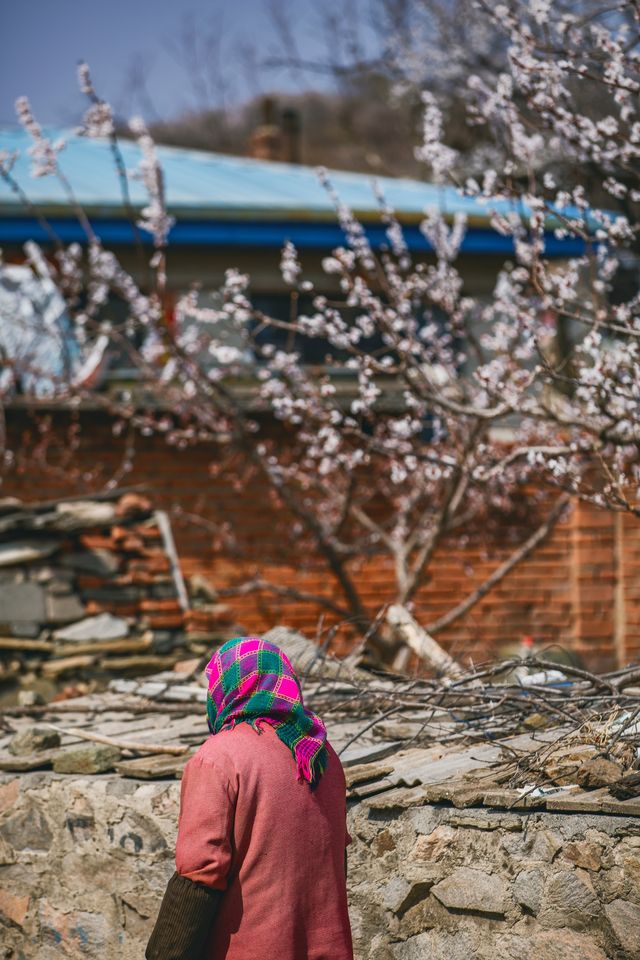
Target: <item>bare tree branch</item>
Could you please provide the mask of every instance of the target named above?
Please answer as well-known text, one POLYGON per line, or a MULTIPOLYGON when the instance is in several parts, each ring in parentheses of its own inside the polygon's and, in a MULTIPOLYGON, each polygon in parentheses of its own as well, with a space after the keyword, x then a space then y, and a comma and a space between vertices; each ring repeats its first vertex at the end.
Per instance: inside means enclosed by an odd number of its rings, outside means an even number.
POLYGON ((547 537, 563 514, 570 501, 570 497, 566 495, 560 497, 543 523, 534 533, 475 590, 456 606, 426 628, 429 633, 436 633, 444 629, 463 616, 501 581, 512 569, 533 552, 542 541, 547 537))

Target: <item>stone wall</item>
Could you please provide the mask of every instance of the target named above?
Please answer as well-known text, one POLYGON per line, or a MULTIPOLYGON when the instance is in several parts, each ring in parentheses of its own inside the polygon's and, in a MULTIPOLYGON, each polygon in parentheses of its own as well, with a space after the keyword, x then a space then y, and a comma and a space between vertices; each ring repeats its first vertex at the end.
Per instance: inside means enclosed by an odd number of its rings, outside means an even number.
POLYGON ((602 815, 532 813, 528 815, 488 809, 457 809, 445 806, 416 806, 405 810, 394 805, 393 795, 362 803, 349 813, 355 842, 350 859, 351 915, 354 934, 361 960, 615 960, 640 959, 640 819, 602 815))
POLYGON ((143 782, 103 776, 76 778, 34 773, 12 779, 8 776, 0 780, 0 896, 0 959, 5 960, 50 960, 67 957, 130 960, 142 960, 147 939, 165 887, 174 869, 173 856, 180 788, 179 781, 143 782))
MULTIPOLYGON (((349 881, 352 924, 358 960, 600 960, 640 960, 640 819, 593 814, 518 813, 421 805, 418 799, 398 791, 354 805, 348 814, 353 841, 349 856, 349 881)), ((81 958, 143 960, 145 943, 165 885, 174 868, 173 854, 180 785, 175 781, 145 782, 106 777, 69 778, 47 773, 0 777, 0 956, 6 960, 81 958)))

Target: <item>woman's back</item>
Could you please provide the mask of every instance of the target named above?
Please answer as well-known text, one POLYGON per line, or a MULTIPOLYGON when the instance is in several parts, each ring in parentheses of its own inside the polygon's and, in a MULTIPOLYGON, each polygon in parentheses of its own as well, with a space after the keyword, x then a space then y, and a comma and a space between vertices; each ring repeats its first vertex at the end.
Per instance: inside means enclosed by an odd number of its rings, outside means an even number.
POLYGON ((348 839, 345 828, 345 779, 338 757, 327 743, 328 765, 313 791, 306 781, 298 781, 292 752, 267 724, 259 732, 247 723, 240 723, 209 738, 185 767, 176 858, 178 874, 224 892, 207 956, 212 960, 255 960, 272 957, 276 960, 351 960, 352 952, 344 873, 344 850, 348 839))

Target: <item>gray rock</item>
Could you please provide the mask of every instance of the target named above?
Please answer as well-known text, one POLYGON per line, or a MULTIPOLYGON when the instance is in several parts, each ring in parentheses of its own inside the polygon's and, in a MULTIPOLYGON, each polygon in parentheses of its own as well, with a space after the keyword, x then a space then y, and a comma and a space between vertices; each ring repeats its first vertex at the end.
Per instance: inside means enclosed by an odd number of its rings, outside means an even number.
POLYGON ((48 594, 57 595, 67 595, 73 592, 73 586, 71 578, 56 576, 54 576, 47 581, 46 588, 48 594))
POLYGON ((306 673, 321 657, 321 651, 312 641, 297 631, 284 627, 275 627, 264 634, 266 640, 276 644, 284 651, 298 673, 306 673))
POLYGON ((15 756, 20 756, 57 747, 60 743, 60 736, 58 732, 46 727, 39 727, 35 726, 22 731, 13 736, 8 747, 9 751, 15 756))
POLYGON ((508 904, 506 883, 501 876, 466 867, 459 867, 433 888, 433 894, 447 909, 451 910, 498 915, 506 914, 508 904))
POLYGON ((120 639, 127 636, 129 632, 129 627, 126 620, 108 613, 102 613, 71 624, 54 632, 54 639, 59 641, 85 643, 83 642, 102 641, 120 639))
POLYGON ((29 582, 5 584, 0 592, 0 622, 4 623, 25 621, 39 623, 45 622, 45 595, 42 587, 37 584, 29 582))
POLYGON ((74 502, 60 503, 56 505, 56 513, 60 516, 74 520, 79 527, 111 526, 116 520, 116 511, 113 503, 87 500, 79 500, 74 502))
MULTIPOLYGON (((446 822, 454 826, 469 828, 486 831, 496 831, 521 832, 523 827, 522 816, 505 814, 498 810, 475 809, 469 809, 462 812, 447 812, 446 822)), ((515 842, 520 842, 519 838, 515 842)))
POLYGON ((640 956, 640 905, 618 899, 605 906, 605 913, 617 941, 623 949, 626 960, 638 960, 640 956))
POLYGON ((421 806, 411 810, 408 816, 413 830, 418 836, 431 834, 441 821, 441 811, 430 806, 421 806))
POLYGON ((388 910, 399 916, 428 896, 429 892, 436 882, 442 880, 444 871, 439 865, 425 864, 418 867, 408 864, 404 864, 400 875, 393 877, 382 890, 382 904, 388 910))
POLYGON ((73 570, 65 569, 58 565, 45 564, 30 567, 30 578, 36 582, 46 584, 54 580, 59 581, 65 581, 71 584, 75 578, 75 574, 73 570))
POLYGON ((521 871, 516 877, 513 883, 512 892, 514 899, 526 910, 533 915, 537 915, 541 905, 544 882, 544 878, 540 870, 534 869, 521 871))
POLYGON ((380 935, 378 935, 373 937, 371 944, 368 960, 394 960, 394 955, 387 939, 380 935))
POLYGON ((410 886, 407 880, 399 876, 395 876, 387 883, 382 892, 382 905, 388 910, 394 913, 399 913, 404 902, 410 890, 410 886))
POLYGON ((30 804, 6 820, 0 827, 0 833, 9 846, 16 850, 28 850, 45 851, 50 849, 53 841, 53 835, 47 820, 41 810, 34 804, 30 804))
POLYGON ((622 768, 619 764, 601 757, 586 760, 579 768, 576 775, 576 779, 579 785, 586 789, 595 789, 607 786, 613 784, 621 777, 623 772, 622 768))
MULTIPOLYGON (((302 634, 292 629, 285 627, 275 627, 264 634, 265 639, 277 644, 286 654, 297 672, 302 675, 309 674, 320 674, 334 676, 339 675, 345 679, 357 677, 358 673, 344 661, 338 661, 326 655, 314 642, 302 634)), ((231 636, 237 635, 232 632, 231 636)))
POLYGON ((156 630, 152 632, 152 641, 151 648, 154 653, 161 654, 170 653, 174 648, 176 641, 175 633, 172 631, 164 630, 156 630))
POLYGON ((108 781, 106 787, 106 792, 107 796, 113 797, 119 800, 125 799, 128 803, 128 798, 132 797, 136 792, 138 785, 135 781, 121 778, 113 778, 108 781))
POLYGON ((96 774, 105 772, 112 769, 121 757, 120 751, 115 747, 99 744, 89 744, 85 746, 72 748, 59 753, 53 758, 53 769, 55 773, 74 774, 96 774))
POLYGON ((119 559, 113 552, 102 548, 97 549, 66 553, 60 558, 60 562, 64 567, 91 575, 108 577, 114 574, 119 569, 119 559))
POLYGON ((134 603, 147 595, 143 588, 135 586, 114 586, 110 587, 91 588, 82 590, 82 595, 85 600, 92 600, 106 606, 127 603, 134 603))
POLYGON ((37 639, 41 633, 41 623, 38 621, 11 621, 9 624, 9 631, 11 636, 29 639, 37 639))
POLYGON ((66 595, 47 595, 46 600, 46 619, 49 624, 69 623, 77 620, 84 615, 85 611, 84 606, 75 594, 71 593, 66 595))
POLYGON ((167 849, 167 843, 159 827, 152 818, 143 815, 135 811, 129 811, 121 821, 111 826, 108 832, 110 841, 121 852, 128 855, 137 856, 142 853, 150 855, 155 859, 155 855, 163 855, 167 849))
POLYGON ((550 829, 543 828, 535 831, 527 842, 525 847, 529 854, 529 859, 550 862, 555 858, 562 846, 562 840, 550 829))
POLYGON ((410 938, 405 942, 393 946, 394 956, 399 960, 480 960, 477 941, 468 931, 460 929, 455 934, 444 930, 431 930, 410 938))
POLYGON ((508 933, 489 945, 487 952, 482 954, 483 960, 554 960, 608 960, 605 953, 591 937, 569 930, 540 931, 533 929, 524 936, 508 933))
POLYGON ((588 874, 581 870, 572 871, 560 870, 549 877, 545 887, 543 905, 539 915, 539 920, 544 927, 566 927, 576 930, 582 930, 598 918, 601 908, 588 874))
POLYGON ((45 539, 24 539, 0 544, 0 567, 8 567, 28 563, 48 557, 61 547, 62 541, 45 539))
POLYGON ((43 695, 37 691, 33 690, 20 690, 18 693, 18 706, 25 706, 29 707, 43 704, 45 703, 45 699, 43 695))

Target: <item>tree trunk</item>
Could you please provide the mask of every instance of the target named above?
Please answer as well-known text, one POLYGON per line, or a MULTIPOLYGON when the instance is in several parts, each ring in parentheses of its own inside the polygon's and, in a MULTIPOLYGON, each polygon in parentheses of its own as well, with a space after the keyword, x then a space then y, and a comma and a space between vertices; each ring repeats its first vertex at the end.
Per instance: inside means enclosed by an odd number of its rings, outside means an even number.
POLYGON ((421 660, 430 664, 439 674, 453 678, 459 678, 465 673, 460 666, 417 622, 405 607, 400 604, 395 604, 390 607, 387 613, 387 620, 396 638, 406 647, 416 653, 421 660))

